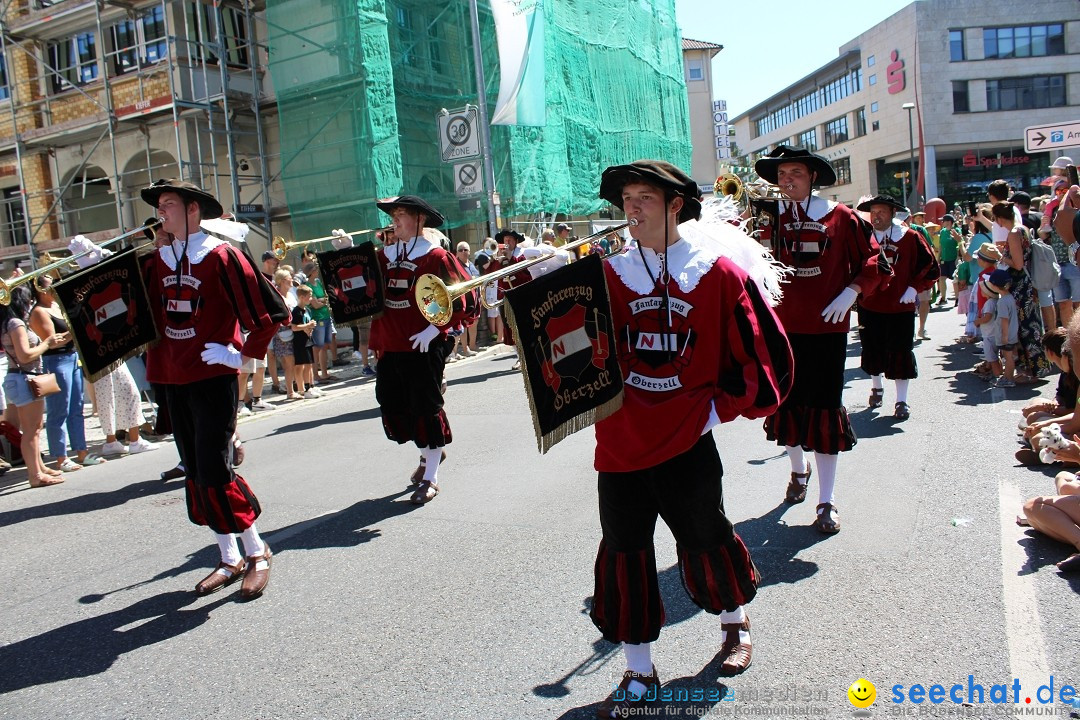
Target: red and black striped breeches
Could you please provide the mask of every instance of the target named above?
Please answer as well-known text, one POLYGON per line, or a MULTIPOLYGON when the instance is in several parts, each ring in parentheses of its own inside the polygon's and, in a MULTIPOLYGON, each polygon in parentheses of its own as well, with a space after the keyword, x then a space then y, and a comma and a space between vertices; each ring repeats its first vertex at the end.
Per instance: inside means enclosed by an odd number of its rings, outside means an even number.
POLYGON ((794 356, 794 382, 790 393, 775 413, 765 419, 764 426, 767 438, 783 446, 800 446, 807 450, 828 454, 835 454, 852 449, 857 441, 842 399, 847 346, 847 332, 816 334, 787 334, 794 356))
POLYGON ((246 481, 233 471, 231 460, 232 438, 236 424, 237 375, 229 374, 181 385, 165 385, 168 409, 181 458, 187 475, 186 496, 189 519, 195 524, 208 526, 215 532, 223 534, 243 532, 253 524, 261 511, 259 502, 246 481))
POLYGON ((595 586, 590 617, 609 642, 643 643, 656 640, 666 619, 659 589, 653 542, 656 519, 662 517, 677 541, 679 566, 684 587, 693 602, 710 614, 731 611, 753 600, 759 577, 748 551, 723 512, 722 465, 711 433, 706 433, 689 451, 647 470, 624 473, 600 473, 598 478, 601 523, 603 534, 595 564, 595 586))
POLYGON ((859 320, 861 325, 860 338, 862 347, 861 368, 870 375, 884 374, 887 379, 913 379, 917 377, 917 365, 913 351, 916 313, 914 311, 895 313, 880 313, 861 308, 859 314, 859 320))

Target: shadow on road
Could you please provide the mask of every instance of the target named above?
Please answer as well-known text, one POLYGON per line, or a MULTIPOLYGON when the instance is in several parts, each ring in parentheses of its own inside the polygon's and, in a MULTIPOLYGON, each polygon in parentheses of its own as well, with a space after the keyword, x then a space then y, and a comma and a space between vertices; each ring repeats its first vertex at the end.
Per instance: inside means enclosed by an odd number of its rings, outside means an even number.
MULTIPOLYGON (((1030 575, 1049 565, 1053 565, 1065 559, 1076 551, 1065 543, 1059 542, 1029 528, 1019 543, 1027 553, 1028 559, 1022 567, 1017 569, 1017 575, 1030 575)), ((1073 573, 1059 573, 1060 576, 1067 581, 1074 592, 1080 593, 1080 575, 1073 573)))
MULTIPOLYGON (((676 678, 663 684, 657 699, 637 711, 643 716, 647 714, 667 718, 700 718, 708 714, 713 707, 724 698, 728 691, 726 686, 720 680, 721 659, 715 657, 694 676, 676 678)), ((557 720, 583 720, 596 717, 596 712, 600 699, 596 702, 573 708, 559 716, 557 720)))
POLYGON ((189 609, 184 607, 203 600, 189 591, 173 591, 141 600, 126 608, 69 624, 23 640, 0 647, 0 694, 31 687, 100 674, 108 670, 123 654, 177 637, 205 623, 213 610, 227 602, 235 602, 235 597, 226 595, 209 604, 189 609))
POLYGON ((784 513, 793 506, 782 501, 778 506, 764 515, 743 521, 736 525, 736 530, 749 548, 755 564, 760 572, 759 589, 765 586, 786 583, 795 583, 810 577, 818 571, 818 564, 798 559, 795 555, 829 538, 810 526, 793 526, 781 521, 784 513))
MULTIPOLYGON (((563 697, 571 693, 567 683, 577 677, 586 677, 595 673, 614 658, 618 657, 618 666, 610 675, 614 678, 622 674, 623 668, 621 658, 618 654, 619 645, 611 643, 601 637, 592 642, 592 653, 580 663, 554 682, 535 686, 532 691, 534 695, 549 698, 563 697)), ((686 596, 677 563, 658 573, 658 584, 665 611, 665 627, 685 621, 702 611, 686 596)), ((592 596, 583 601, 582 614, 588 615, 591 609, 592 596)), ((587 717, 595 717, 594 712, 587 717)), ((575 717, 572 715, 565 715, 562 717, 575 717)))
MULTIPOLYGON (((290 433, 307 431, 325 426, 366 420, 377 419, 381 417, 379 407, 374 407, 333 416, 321 416, 312 420, 283 425, 260 437, 270 437, 290 433)), ((260 438, 251 437, 244 440, 252 440, 260 438)))
POLYGON ((883 407, 875 409, 867 408, 855 413, 849 413, 849 417, 858 439, 864 439, 888 437, 903 432, 903 425, 905 421, 901 421, 891 415, 887 407, 883 407))
MULTIPOLYGON (((102 510, 119 506, 133 500, 166 492, 176 489, 178 485, 166 483, 158 479, 154 479, 128 485, 111 491, 94 493, 83 493, 54 502, 21 509, 0 512, 0 526, 7 526, 30 520, 102 510)), ((48 493, 48 488, 43 488, 37 491, 48 493)))
MULTIPOLYGON (((287 550, 306 550, 353 547, 382 536, 379 528, 373 526, 387 519, 410 512, 419 506, 396 501, 411 492, 411 488, 383 497, 363 500, 336 512, 302 521, 262 534, 277 557, 287 550)), ((88 594, 78 599, 81 604, 96 603, 110 595, 182 575, 200 568, 212 569, 219 559, 216 547, 210 546, 193 553, 183 565, 164 570, 152 577, 133 584, 101 593, 88 594)))

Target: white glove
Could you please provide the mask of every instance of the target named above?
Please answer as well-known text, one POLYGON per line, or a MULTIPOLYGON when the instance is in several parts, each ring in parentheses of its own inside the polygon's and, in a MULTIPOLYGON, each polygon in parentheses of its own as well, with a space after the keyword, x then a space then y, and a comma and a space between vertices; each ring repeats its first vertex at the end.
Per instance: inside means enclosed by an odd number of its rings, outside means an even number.
POLYGON ((224 345, 217 343, 205 343, 205 349, 201 355, 202 360, 209 365, 217 364, 221 364, 239 371, 244 363, 243 355, 231 345, 224 345))
POLYGON ((912 287, 908 287, 901 297, 899 301, 902 304, 912 304, 916 302, 918 298, 918 292, 912 287))
POLYGON ((440 328, 430 323, 429 326, 420 332, 410 337, 413 349, 422 352, 428 352, 431 341, 440 334, 440 328))
POLYGON ((332 246, 338 250, 344 249, 353 246, 352 239, 343 229, 335 229, 331 231, 334 238, 330 240, 332 246))
POLYGON ((838 323, 844 320, 849 310, 857 298, 858 293, 849 287, 845 287, 841 292, 823 311, 821 315, 826 322, 838 323))

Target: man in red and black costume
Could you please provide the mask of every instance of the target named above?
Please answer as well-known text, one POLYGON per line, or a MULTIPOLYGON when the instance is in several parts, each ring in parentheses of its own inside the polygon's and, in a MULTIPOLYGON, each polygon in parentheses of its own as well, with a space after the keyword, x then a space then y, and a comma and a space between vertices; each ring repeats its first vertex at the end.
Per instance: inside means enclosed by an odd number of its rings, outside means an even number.
POLYGON ((775 258, 794 269, 777 312, 790 341, 795 359, 794 388, 778 411, 764 422, 767 437, 786 447, 792 469, 785 500, 789 503, 803 503, 812 470, 803 452, 809 450, 815 454, 819 480, 819 502, 813 527, 826 534, 838 533, 840 524, 834 497, 838 453, 852 449, 857 441, 842 400, 850 308, 860 295, 868 296, 889 279, 889 267, 881 257, 870 226, 848 207, 812 193, 812 187, 832 185, 837 179, 828 161, 803 149, 781 145, 754 165, 759 177, 776 185, 787 199, 779 201, 777 221, 770 241, 775 258))
POLYGON ((878 195, 859 204, 856 210, 869 213, 875 239, 893 271, 892 279, 888 285, 860 302, 859 315, 862 355, 861 366, 872 378, 873 385, 868 406, 875 409, 883 404, 883 377, 894 380, 896 388, 895 418, 906 421, 910 414, 908 395, 910 380, 918 376, 915 357, 913 351, 918 294, 931 288, 940 273, 933 251, 920 233, 894 220, 896 213, 906 209, 889 195, 878 195))
POLYGON ((241 595, 245 600, 259 596, 268 584, 272 554, 253 524, 261 511, 260 503, 244 478, 234 472, 232 464, 232 440, 236 425, 238 372, 246 359, 262 357, 274 333, 287 314, 283 301, 245 254, 200 230, 201 220, 221 217, 222 205, 211 195, 188 181, 162 180, 141 191, 142 199, 157 210, 164 239, 144 264, 146 287, 163 340, 147 354, 147 379, 165 387, 168 408, 186 476, 186 496, 189 519, 196 524, 209 526, 216 536, 222 558, 216 569, 196 586, 197 594, 210 594, 242 578, 241 595), (244 544, 244 556, 238 548, 237 534, 244 544), (240 329, 249 333, 245 341, 240 329))
MULTIPOLYGON (((678 561, 685 588, 693 601, 707 612, 720 615, 723 640, 718 655, 722 673, 736 675, 751 663, 750 624, 742 606, 755 596, 758 576, 749 553, 724 512, 721 461, 710 429, 740 416, 759 418, 774 413, 791 383, 791 351, 780 324, 753 280, 716 246, 680 234, 679 223, 698 218, 701 211, 700 193, 694 181, 669 162, 643 160, 604 171, 599 194, 638 223, 629 229, 638 246, 604 263, 625 390, 622 408, 596 424, 595 468, 598 472, 600 520, 603 534, 595 564, 595 589, 590 617, 609 642, 623 643, 627 667, 621 686, 597 709, 600 718, 627 715, 660 684, 651 659, 651 645, 666 620, 658 586, 653 536, 657 516, 667 524, 678 543, 678 561)), ((723 222, 724 230, 752 244, 736 227, 723 222)))
POLYGON ((448 285, 470 277, 453 255, 424 236, 424 228, 439 228, 444 222, 443 215, 420 197, 405 195, 376 202, 377 207, 391 217, 393 224, 393 243, 382 246, 378 255, 385 286, 384 313, 372 321, 370 345, 380 355, 376 373, 376 397, 387 437, 401 444, 412 441, 421 449, 421 465, 414 477, 417 487, 410 500, 415 504, 425 504, 439 494, 438 469, 445 456, 444 447, 452 441, 451 429, 443 407, 442 383, 446 360, 455 344, 446 332, 465 320, 469 312, 464 303, 456 302, 450 320, 442 327, 432 324, 419 310, 415 297, 416 282, 425 274, 435 274, 448 285))

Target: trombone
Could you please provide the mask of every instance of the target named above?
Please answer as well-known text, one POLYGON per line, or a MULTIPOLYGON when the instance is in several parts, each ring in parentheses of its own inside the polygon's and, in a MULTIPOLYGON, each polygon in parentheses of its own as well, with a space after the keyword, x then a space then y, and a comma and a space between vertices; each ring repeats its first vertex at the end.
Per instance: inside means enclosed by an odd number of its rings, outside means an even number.
MULTIPOLYGON (((95 252, 96 248, 73 255, 61 258, 36 269, 32 272, 6 279, 0 279, 0 305, 8 306, 11 301, 11 292, 15 287, 32 281, 36 284, 41 276, 63 267, 82 257, 95 252)), ((159 218, 153 218, 140 227, 126 232, 105 241, 97 246, 101 248, 140 233, 144 233, 153 240, 156 230, 162 224, 159 218)))
MULTIPOLYGON (((288 252, 291 248, 300 247, 304 249, 310 244, 322 242, 335 239, 340 236, 330 235, 303 241, 297 241, 289 242, 280 236, 274 236, 271 249, 275 257, 279 261, 284 260, 288 252)), ((349 237, 367 234, 383 229, 384 228, 372 228, 345 233, 349 237)))
MULTIPOLYGON (((447 286, 437 275, 427 274, 420 277, 416 284, 415 299, 419 310, 430 323, 440 326, 446 325, 451 318, 453 303, 465 295, 489 283, 498 281, 540 262, 551 260, 553 255, 545 254, 519 262, 485 275, 447 286)), ((591 242, 593 239, 637 225, 637 220, 631 219, 625 223, 614 227, 604 229, 558 248, 562 251, 568 251, 591 242)), ((503 302, 488 303, 481 292, 481 304, 490 309, 497 307, 503 302)))

